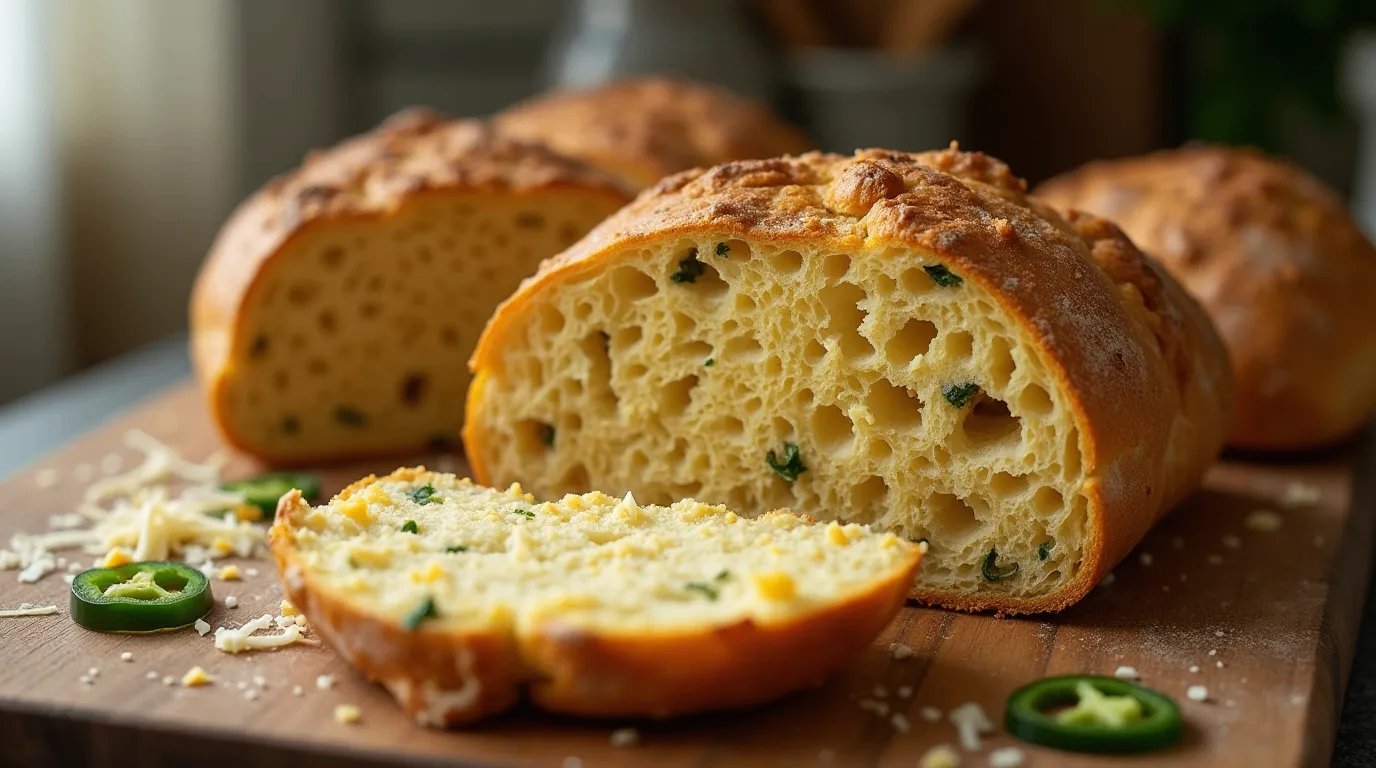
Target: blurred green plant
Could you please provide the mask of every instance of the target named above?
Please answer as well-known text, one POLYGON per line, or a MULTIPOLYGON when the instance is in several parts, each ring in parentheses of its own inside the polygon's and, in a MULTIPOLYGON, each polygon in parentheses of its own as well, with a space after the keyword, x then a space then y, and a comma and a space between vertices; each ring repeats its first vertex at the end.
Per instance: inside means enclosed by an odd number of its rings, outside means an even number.
POLYGON ((1352 33, 1361 28, 1376 26, 1376 0, 1104 0, 1105 4, 1116 9, 1132 8, 1144 12, 1153 24, 1164 31, 1182 33, 1187 46, 1186 129, 1191 137, 1230 144, 1251 144, 1278 151, 1279 129, 1285 114, 1297 109, 1329 126, 1345 118, 1339 91, 1339 68, 1344 46, 1352 33))

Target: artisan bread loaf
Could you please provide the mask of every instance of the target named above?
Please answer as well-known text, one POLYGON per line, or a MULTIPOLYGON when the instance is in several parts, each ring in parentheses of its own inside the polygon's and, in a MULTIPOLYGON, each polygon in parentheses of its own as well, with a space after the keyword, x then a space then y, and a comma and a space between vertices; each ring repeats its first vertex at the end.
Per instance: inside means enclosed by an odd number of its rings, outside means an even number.
POLYGON ((688 169, 731 161, 800 153, 813 147, 800 131, 777 117, 760 105, 713 86, 675 78, 658 76, 618 81, 582 90, 557 91, 535 97, 495 115, 494 122, 506 135, 542 142, 559 152, 583 160, 614 175, 637 189, 649 187, 665 176, 688 169))
POLYGON ((535 145, 502 139, 477 122, 447 120, 429 111, 411 111, 394 118, 374 132, 310 156, 302 167, 268 184, 239 208, 223 229, 196 281, 191 310, 193 359, 213 418, 227 442, 271 464, 288 464, 422 449, 435 440, 456 442, 469 375, 464 363, 492 309, 545 259, 571 243, 629 199, 626 191, 611 178, 535 145))
POLYGON ((1169 507, 1190 491, 1218 451, 1231 405, 1230 380, 1222 348, 1200 309, 1111 225, 1087 215, 1065 219, 1025 197, 1023 184, 995 159, 955 150, 919 155, 876 150, 728 164, 667 179, 543 268, 498 310, 477 346, 465 433, 468 458, 480 482, 520 482, 541 498, 592 488, 657 503, 688 496, 755 514, 783 506, 819 518, 871 524, 931 544, 914 595, 953 608, 1022 612, 1060 609, 1084 595, 1169 507))
POLYGON ((665 507, 647 507, 595 493, 540 504, 516 486, 501 492, 418 467, 359 481, 324 506, 312 509, 295 490, 282 499, 269 539, 289 596, 324 640, 366 676, 385 685, 409 714, 428 726, 457 725, 505 710, 525 692, 539 706, 552 711, 595 716, 666 716, 756 704, 816 683, 867 647, 898 612, 920 559, 920 547, 857 525, 818 524, 782 510, 749 521, 728 510, 687 500, 665 507))
POLYGON ((1128 159, 1093 163, 1042 185, 1037 193, 1056 206, 1086 210, 1116 221, 1138 245, 1157 258, 1203 304, 1226 343, 1238 383, 1238 415, 1228 442, 1249 449, 1302 449, 1333 443, 1357 431, 1376 409, 1376 324, 1370 311, 1376 295, 1376 249, 1360 232, 1337 197, 1299 167, 1256 151, 1202 146, 1128 159))

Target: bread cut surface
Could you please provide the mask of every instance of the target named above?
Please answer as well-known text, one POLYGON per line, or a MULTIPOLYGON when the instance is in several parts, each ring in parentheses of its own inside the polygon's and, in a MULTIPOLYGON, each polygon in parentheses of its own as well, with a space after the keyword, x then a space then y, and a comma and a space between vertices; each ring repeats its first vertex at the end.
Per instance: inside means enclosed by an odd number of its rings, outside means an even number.
POLYGON ((818 682, 870 644, 900 609, 921 556, 917 546, 858 525, 818 524, 782 510, 754 519, 689 500, 658 508, 594 493, 539 504, 516 485, 502 492, 418 467, 356 482, 327 504, 313 509, 295 492, 283 498, 269 540, 287 591, 323 638, 366 676, 385 685, 409 714, 428 726, 456 725, 504 710, 524 693, 547 710, 596 716, 664 716, 756 704, 818 682))
POLYGON ((568 156, 579 158, 616 176, 638 189, 647 188, 671 173, 731 161, 800 153, 814 147, 804 134, 760 105, 715 86, 669 77, 659 76, 616 81, 587 89, 559 91, 543 94, 509 108, 494 117, 494 124, 505 134, 543 143, 568 156))
POLYGON ((1376 411, 1376 323, 1371 320, 1371 303, 1376 294, 1376 248, 1362 234, 1338 198, 1308 173, 1290 163, 1250 150, 1203 146, 1091 164, 1045 183, 1036 193, 1055 206, 1085 210, 1115 220, 1139 246, 1157 258, 1203 304, 1227 345, 1238 384, 1238 415, 1228 441, 1243 448, 1288 450, 1322 446, 1350 436, 1376 411))
POLYGON ((1084 215, 1067 220, 1025 197, 1023 184, 995 159, 953 150, 919 155, 870 150, 848 157, 822 155, 729 164, 668 179, 550 263, 499 309, 478 344, 465 433, 468 457, 480 482, 520 482, 539 498, 592 489, 658 503, 687 495, 755 514, 783 506, 818 518, 867 523, 931 545, 913 594, 955 608, 1021 612, 1059 609, 1082 597, 1198 479, 1217 453, 1231 404, 1230 380, 1219 342, 1198 307, 1111 225, 1084 215))
POLYGON ((270 463, 285 464, 418 450, 436 441, 455 442, 462 417, 462 401, 469 379, 465 362, 491 310, 545 259, 575 240, 629 199, 613 179, 537 146, 498 137, 477 122, 447 120, 431 112, 413 111, 393 118, 376 131, 311 156, 302 167, 260 190, 236 212, 219 236, 196 282, 191 311, 193 357, 213 418, 229 443, 270 463))

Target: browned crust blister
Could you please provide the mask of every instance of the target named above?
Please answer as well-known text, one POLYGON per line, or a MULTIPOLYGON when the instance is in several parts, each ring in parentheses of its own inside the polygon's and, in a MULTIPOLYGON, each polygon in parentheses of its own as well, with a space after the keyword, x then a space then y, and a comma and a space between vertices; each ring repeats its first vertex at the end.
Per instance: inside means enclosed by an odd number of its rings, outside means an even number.
POLYGON ((1095 162, 1045 183, 1036 192, 1057 207, 1084 209, 1115 220, 1143 248, 1158 258, 1206 308, 1226 342, 1238 383, 1238 416, 1228 442, 1244 448, 1285 450, 1314 447, 1337 441, 1357 430, 1376 407, 1376 324, 1369 320, 1369 304, 1376 291, 1376 249, 1360 232, 1338 198, 1299 167, 1252 150, 1197 146, 1129 159, 1095 162))
MULTIPOLYGON (((663 717, 756 705, 820 682, 866 648, 901 609, 921 559, 916 548, 908 564, 878 576, 868 591, 786 621, 759 624, 748 620, 729 625, 659 633, 587 631, 549 620, 522 630, 503 625, 462 631, 433 621, 414 632, 322 583, 302 560, 294 539, 311 507, 296 490, 281 498, 268 540, 288 597, 327 644, 368 679, 385 685, 410 717, 427 726, 458 726, 507 710, 524 695, 548 711, 598 717, 663 717)), ((364 477, 335 498, 341 500, 377 481, 413 482, 427 474, 423 468, 400 470, 385 478, 364 477)))
POLYGON ((639 188, 648 187, 668 174, 729 161, 802 153, 814 146, 801 131, 777 118, 762 106, 713 86, 661 76, 618 81, 584 90, 557 91, 532 98, 495 115, 494 122, 504 134, 545 143, 556 150, 616 173, 639 188))
POLYGON ((918 598, 956 609, 1025 612, 1059 610, 1081 599, 1169 508, 1194 488, 1219 449, 1232 409, 1232 380, 1217 337, 1197 305, 1112 225, 1085 214, 1066 219, 1026 195, 1026 186, 1003 163, 980 153, 962 152, 954 148, 922 154, 863 149, 851 157, 812 153, 800 157, 736 162, 670 176, 543 267, 499 308, 475 350, 465 439, 477 479, 486 478, 481 440, 470 414, 500 357, 506 332, 545 281, 576 281, 616 253, 677 235, 735 237, 758 243, 806 245, 843 252, 888 245, 923 249, 949 261, 963 277, 989 292, 1037 349, 1073 411, 1080 431, 1091 525, 1084 560, 1073 581, 1059 591, 1030 598, 949 593, 916 588, 918 598))
MULTIPOLYGON (((302 166, 267 183, 236 210, 219 233, 196 279, 191 302, 192 358, 213 418, 228 442, 246 453, 258 453, 238 439, 222 416, 223 378, 233 365, 232 352, 243 305, 266 266, 294 240, 315 227, 387 217, 420 195, 498 192, 529 194, 560 188, 580 189, 620 203, 631 199, 629 190, 610 176, 534 143, 503 137, 482 121, 450 119, 432 110, 417 108, 395 115, 373 131, 308 155, 302 166)), ((270 462, 276 457, 259 455, 270 462)))

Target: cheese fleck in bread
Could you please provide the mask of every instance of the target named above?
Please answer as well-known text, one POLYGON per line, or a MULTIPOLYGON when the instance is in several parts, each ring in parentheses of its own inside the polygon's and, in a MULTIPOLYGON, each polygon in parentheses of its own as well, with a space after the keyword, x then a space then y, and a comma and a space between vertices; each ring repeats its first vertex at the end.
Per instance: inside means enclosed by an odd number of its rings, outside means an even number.
POLYGON ((197 279, 191 309, 193 358, 214 420, 229 443, 272 464, 286 464, 418 450, 435 440, 454 441, 461 421, 463 396, 469 380, 465 363, 481 327, 497 303, 544 259, 571 243, 629 199, 625 190, 609 177, 536 146, 500 138, 477 122, 446 120, 431 112, 412 111, 393 118, 374 132, 310 156, 302 167, 268 184, 241 207, 224 227, 197 279))
POLYGON ((717 87, 676 78, 659 76, 617 81, 584 90, 557 91, 532 98, 495 115, 494 122, 504 134, 543 143, 568 156, 579 158, 624 180, 637 189, 649 187, 663 177, 684 170, 732 161, 801 153, 814 146, 801 131, 779 119, 762 106, 717 87))
POLYGON ((1141 247, 1157 258, 1205 306, 1227 346, 1238 383, 1238 415, 1228 442, 1248 449, 1291 450, 1323 446, 1355 433, 1376 409, 1376 324, 1370 312, 1376 293, 1376 248, 1362 234, 1337 197, 1314 178, 1293 164, 1248 150, 1201 146, 1126 159, 1093 163, 1045 183, 1036 193, 1056 206, 1085 210, 1115 220, 1141 247))
POLYGON ((1062 217, 1025 196, 1023 184, 1000 161, 954 150, 920 155, 871 150, 848 157, 821 155, 728 164, 667 179, 544 267, 496 312, 475 352, 465 437, 468 457, 480 482, 520 482, 542 498, 592 488, 656 503, 689 496, 754 514, 783 506, 814 517, 872 524, 931 545, 915 590, 919 598, 950 607, 1021 612, 1061 609, 1083 596, 1169 507, 1188 494, 1219 450, 1231 406, 1231 383, 1220 343, 1198 307, 1111 225, 1089 216, 1062 217))
POLYGON ((920 559, 919 547, 858 525, 817 524, 782 510, 750 521, 725 509, 688 501, 652 508, 594 493, 542 504, 516 486, 501 492, 419 468, 362 480, 314 510, 294 491, 282 499, 269 540, 289 597, 328 643, 366 676, 385 685, 409 714, 427 726, 457 725, 505 710, 524 693, 545 710, 593 716, 662 716, 753 705, 818 682, 868 645, 898 612, 920 559))

